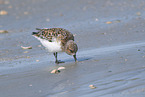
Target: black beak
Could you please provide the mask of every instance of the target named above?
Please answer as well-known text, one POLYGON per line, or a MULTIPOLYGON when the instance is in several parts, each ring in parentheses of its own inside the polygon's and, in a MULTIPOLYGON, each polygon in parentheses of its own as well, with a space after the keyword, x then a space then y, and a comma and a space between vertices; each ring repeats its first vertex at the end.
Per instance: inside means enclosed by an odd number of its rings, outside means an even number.
POLYGON ((75 62, 78 62, 76 56, 76 55, 77 54, 73 55, 75 62))

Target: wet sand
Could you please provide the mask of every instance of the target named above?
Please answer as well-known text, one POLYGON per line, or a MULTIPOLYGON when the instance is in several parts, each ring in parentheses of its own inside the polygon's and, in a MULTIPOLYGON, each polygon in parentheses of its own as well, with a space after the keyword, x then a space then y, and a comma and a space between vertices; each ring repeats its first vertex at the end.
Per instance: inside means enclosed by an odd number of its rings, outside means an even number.
POLYGON ((120 1, 108 0, 78 0, 48 0, 24 0, 26 1, 19 0, 7 1, 0 0, 0 9, 6 11, 7 15, 0 15, 0 30, 7 30, 9 33, 0 33, 0 97, 144 97, 145 93, 145 37, 145 1, 143 0, 120 1), (58 58, 66 62, 58 65, 54 64, 54 58, 53 54, 47 52, 44 47, 39 47, 40 42, 31 36, 31 32, 35 31, 35 28, 50 28, 53 27, 59 27, 67 29, 75 35, 75 40, 79 46, 79 50, 77 56, 79 62, 75 64, 73 57, 63 53, 59 53, 58 58), (61 66, 67 68, 58 74, 52 74, 49 72, 61 66), (32 46, 32 49, 24 50, 20 46, 32 46), (92 84, 97 87, 93 90, 88 86, 92 84))

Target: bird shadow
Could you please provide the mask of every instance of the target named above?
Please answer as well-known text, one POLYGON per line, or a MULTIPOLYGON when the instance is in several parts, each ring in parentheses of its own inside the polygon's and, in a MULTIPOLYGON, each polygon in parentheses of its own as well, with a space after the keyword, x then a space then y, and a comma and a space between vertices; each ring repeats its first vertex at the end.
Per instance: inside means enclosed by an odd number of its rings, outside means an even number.
MULTIPOLYGON (((78 58, 78 62, 83 62, 84 61, 91 60, 93 58, 91 57, 84 57, 86 58, 82 57, 84 58, 78 58)), ((69 62, 73 62, 75 60, 69 59, 68 59, 64 61, 66 62, 64 63, 69 62)))

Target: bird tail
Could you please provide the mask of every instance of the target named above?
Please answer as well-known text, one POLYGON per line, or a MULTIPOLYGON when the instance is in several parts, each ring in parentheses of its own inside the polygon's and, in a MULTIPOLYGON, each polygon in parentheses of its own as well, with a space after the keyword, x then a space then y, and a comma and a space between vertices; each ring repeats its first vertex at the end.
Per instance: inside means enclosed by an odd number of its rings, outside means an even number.
POLYGON ((32 32, 32 35, 34 35, 38 34, 38 32, 32 32))
POLYGON ((41 30, 43 29, 37 28, 35 29, 37 30, 41 30))
POLYGON ((37 28, 35 29, 39 31, 37 32, 32 32, 32 35, 37 35, 38 34, 40 30, 43 30, 39 28, 37 28))

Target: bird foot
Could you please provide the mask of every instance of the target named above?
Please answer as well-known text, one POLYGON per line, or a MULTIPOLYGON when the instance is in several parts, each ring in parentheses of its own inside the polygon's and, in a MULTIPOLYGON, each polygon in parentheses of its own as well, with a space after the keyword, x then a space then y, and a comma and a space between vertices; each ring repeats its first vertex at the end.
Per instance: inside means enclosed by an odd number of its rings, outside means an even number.
POLYGON ((66 63, 64 61, 58 60, 54 62, 57 64, 62 63, 66 63))

